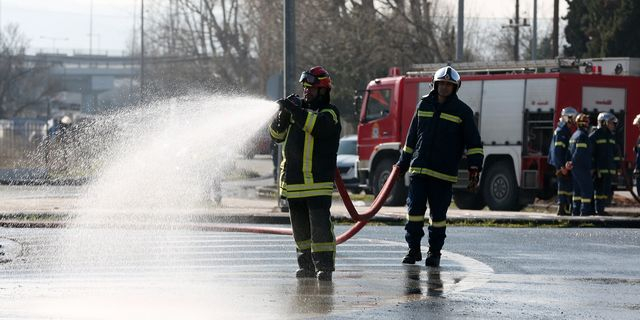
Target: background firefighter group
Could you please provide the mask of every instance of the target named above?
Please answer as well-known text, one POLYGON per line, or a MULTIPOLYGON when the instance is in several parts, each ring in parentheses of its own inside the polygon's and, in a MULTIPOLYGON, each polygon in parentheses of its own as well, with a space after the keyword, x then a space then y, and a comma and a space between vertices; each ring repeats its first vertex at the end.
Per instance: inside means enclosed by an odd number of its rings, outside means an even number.
MULTIPOLYGON (((608 112, 600 112, 597 117, 597 127, 589 132, 590 119, 588 114, 578 113, 573 107, 567 107, 562 110, 561 117, 550 144, 549 163, 556 168, 556 172, 558 191, 558 215, 588 216, 593 215, 606 215, 605 208, 611 203, 613 194, 612 185, 612 179, 616 176, 622 158, 621 151, 614 138, 617 119, 614 115, 608 112)), ((638 169, 633 172, 637 175, 638 169)))

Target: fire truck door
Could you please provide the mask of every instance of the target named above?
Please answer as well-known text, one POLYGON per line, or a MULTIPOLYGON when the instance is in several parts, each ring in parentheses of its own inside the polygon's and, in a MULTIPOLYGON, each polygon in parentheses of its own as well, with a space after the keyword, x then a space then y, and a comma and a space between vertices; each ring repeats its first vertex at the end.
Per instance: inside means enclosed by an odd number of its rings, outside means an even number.
POLYGON ((524 104, 525 84, 525 80, 521 79, 514 79, 512 80, 488 80, 484 81, 484 85, 481 111, 481 136, 485 145, 521 145, 522 141, 523 124, 522 117, 524 104))
POLYGON ((358 130, 359 141, 358 139, 359 156, 371 155, 375 146, 381 143, 397 141, 397 125, 395 122, 396 117, 390 116, 392 109, 392 103, 393 91, 391 86, 376 88, 368 91, 365 98, 365 108, 361 111, 360 124, 358 130))

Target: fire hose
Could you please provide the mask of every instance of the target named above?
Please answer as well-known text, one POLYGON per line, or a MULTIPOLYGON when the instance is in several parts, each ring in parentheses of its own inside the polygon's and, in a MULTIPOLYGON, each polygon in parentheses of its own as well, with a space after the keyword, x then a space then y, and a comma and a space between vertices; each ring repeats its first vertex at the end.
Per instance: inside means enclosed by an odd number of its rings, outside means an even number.
MULTIPOLYGON (((347 192, 342 179, 338 170, 336 168, 335 181, 336 187, 350 216, 356 223, 349 229, 342 234, 336 237, 336 243, 340 244, 345 242, 357 234, 380 209, 386 200, 393 187, 399 173, 398 167, 394 166, 382 189, 373 202, 369 209, 363 213, 359 214, 353 204, 347 192)), ((210 225, 203 228, 212 231, 243 232, 288 235, 292 235, 292 230, 285 228, 258 227, 210 225)))

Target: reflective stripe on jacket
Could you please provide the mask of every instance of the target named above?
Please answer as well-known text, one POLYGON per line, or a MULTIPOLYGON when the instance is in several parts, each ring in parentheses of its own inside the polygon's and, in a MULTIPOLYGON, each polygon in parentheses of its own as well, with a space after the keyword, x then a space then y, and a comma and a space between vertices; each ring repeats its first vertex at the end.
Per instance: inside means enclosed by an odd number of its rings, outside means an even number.
POLYGON ((400 159, 400 163, 410 163, 409 172, 414 175, 426 175, 454 183, 457 182, 457 178, 459 161, 466 152, 468 166, 482 169, 483 155, 483 148, 478 130, 475 123, 472 110, 454 94, 443 104, 437 103, 437 94, 434 90, 422 98, 411 123, 404 148, 400 159))
POLYGON ((588 172, 591 170, 592 166, 593 148, 586 132, 586 129, 580 128, 574 132, 570 139, 569 148, 572 163, 574 167, 579 168, 588 172))
POLYGON ((603 126, 597 129, 589 135, 589 140, 593 149, 593 168, 598 176, 609 174, 611 169, 615 169, 614 160, 614 154, 615 142, 611 143, 613 140, 613 136, 611 132, 608 128, 603 126))
POLYGON ((283 158, 280 165, 281 171, 280 187, 281 195, 288 198, 301 198, 317 196, 331 196, 333 191, 333 184, 335 172, 337 152, 341 130, 339 111, 335 106, 328 104, 316 111, 308 109, 298 108, 293 110, 289 123, 283 124, 278 123, 277 119, 273 121, 269 129, 272 139, 277 143, 283 142, 283 158))

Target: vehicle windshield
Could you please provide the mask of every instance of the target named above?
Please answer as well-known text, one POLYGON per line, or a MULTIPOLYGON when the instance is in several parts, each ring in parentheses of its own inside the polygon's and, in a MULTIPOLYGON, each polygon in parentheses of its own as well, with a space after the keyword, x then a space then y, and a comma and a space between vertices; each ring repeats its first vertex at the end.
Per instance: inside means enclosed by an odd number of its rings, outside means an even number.
POLYGON ((340 140, 339 147, 337 153, 338 154, 349 154, 356 155, 357 153, 356 147, 357 145, 357 141, 355 140, 340 140))

